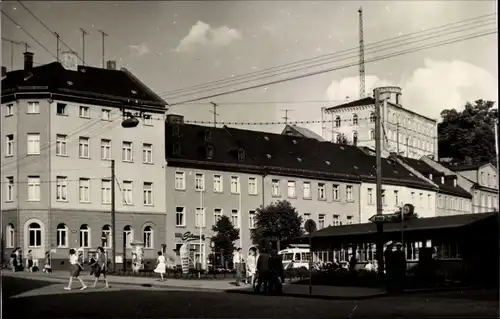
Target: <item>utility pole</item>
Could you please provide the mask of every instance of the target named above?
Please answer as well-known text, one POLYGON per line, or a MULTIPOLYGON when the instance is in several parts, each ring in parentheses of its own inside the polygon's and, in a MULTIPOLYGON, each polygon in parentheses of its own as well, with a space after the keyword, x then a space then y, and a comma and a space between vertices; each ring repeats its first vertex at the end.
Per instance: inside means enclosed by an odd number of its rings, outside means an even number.
POLYGON ((364 44, 363 23, 363 10, 361 6, 358 11, 359 15, 359 68, 360 86, 360 90, 359 94, 361 99, 365 97, 365 71, 364 50, 364 44))
MULTIPOLYGON (((375 138, 376 160, 376 215, 383 215, 382 200, 382 160, 381 156, 382 151, 381 146, 381 102, 380 97, 382 88, 374 88, 375 106, 375 138)), ((376 254, 378 265, 379 275, 384 276, 383 240, 382 236, 383 232, 383 225, 381 222, 376 224, 377 229, 376 254)))
POLYGON ((283 109, 285 110, 280 110, 285 112, 285 116, 281 118, 285 119, 285 124, 288 124, 288 118, 289 120, 288 113, 289 112, 293 111, 290 109, 283 109))
POLYGON ((211 109, 210 112, 213 113, 213 119, 214 117, 213 121, 214 127, 215 129, 217 126, 217 116, 220 115, 216 112, 217 108, 217 104, 213 102, 209 102, 211 103, 213 107, 213 112, 211 109))
POLYGON ((115 204, 116 206, 115 197, 115 185, 116 181, 115 170, 115 160, 111 160, 111 221, 112 239, 111 237, 112 244, 111 242, 112 248, 112 269, 114 273, 116 270, 116 231, 115 208, 115 204))
POLYGON ((59 56, 59 51, 60 53, 59 47, 60 39, 60 35, 56 32, 54 32, 54 33, 56 37, 56 52, 57 62, 59 62, 60 61, 59 56))
POLYGON ((85 37, 88 33, 82 28, 80 28, 80 29, 82 33, 82 61, 84 67, 85 65, 85 37))
POLYGON ((101 30, 97 30, 102 34, 102 68, 105 68, 105 37, 109 35, 108 34, 101 30))

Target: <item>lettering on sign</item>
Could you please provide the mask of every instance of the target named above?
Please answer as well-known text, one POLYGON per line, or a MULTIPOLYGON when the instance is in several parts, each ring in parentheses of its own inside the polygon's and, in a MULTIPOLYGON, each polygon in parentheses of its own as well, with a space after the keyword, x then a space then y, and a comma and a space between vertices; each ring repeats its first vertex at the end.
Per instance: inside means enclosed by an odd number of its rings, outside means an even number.
MULTIPOLYGON (((190 231, 187 231, 187 232, 180 234, 182 233, 177 233, 176 232, 175 237, 180 238, 183 242, 187 242, 191 241, 200 240, 200 237, 201 236, 192 234, 190 231)), ((203 234, 201 237, 201 240, 205 240, 205 236, 203 234)))

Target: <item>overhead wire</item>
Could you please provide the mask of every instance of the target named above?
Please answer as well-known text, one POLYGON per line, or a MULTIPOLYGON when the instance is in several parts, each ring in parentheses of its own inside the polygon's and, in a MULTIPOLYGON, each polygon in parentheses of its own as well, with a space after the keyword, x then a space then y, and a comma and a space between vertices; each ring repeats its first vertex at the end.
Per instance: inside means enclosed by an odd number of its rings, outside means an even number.
MULTIPOLYGON (((305 78, 338 70, 349 68, 358 65, 360 62, 352 62, 354 63, 346 64, 341 66, 324 69, 282 79, 249 86, 237 89, 229 90, 224 92, 211 94, 178 102, 169 103, 169 106, 181 105, 190 102, 194 102, 212 98, 246 91, 271 85, 283 83, 303 78, 305 78)), ((442 46, 454 43, 494 34, 499 32, 497 29, 488 32, 478 33, 467 36, 456 37, 443 42, 439 42, 401 51, 370 59, 365 60, 365 63, 371 63, 406 54, 416 52, 423 50, 442 46)))
POLYGON ((57 56, 55 55, 46 47, 39 41, 30 33, 23 27, 18 23, 3 10, 0 10, 11 22, 23 31, 32 39, 54 58, 57 59, 57 56))
MULTIPOLYGON (((330 59, 337 56, 342 56, 351 52, 357 57, 359 48, 353 48, 327 54, 294 62, 276 66, 262 70, 241 74, 237 76, 209 82, 184 88, 164 92, 159 94, 163 96, 174 95, 170 98, 175 98, 183 91, 187 91, 198 90, 207 86, 211 86, 225 82, 233 82, 237 80, 249 77, 259 76, 270 72, 274 70, 280 70, 292 67, 299 66, 303 64, 315 63, 322 60, 330 59)), ((419 34, 431 32, 437 29, 445 28, 457 24, 467 22, 478 23, 482 23, 487 21, 471 21, 474 20, 481 19, 492 16, 491 14, 447 24, 437 27, 392 38, 387 39, 369 44, 365 46, 365 52, 382 45, 387 46, 386 42, 393 42, 408 41, 407 37, 412 37, 419 34)), ((460 28, 465 25, 454 27, 455 28, 460 28)), ((297 71, 295 69, 289 72, 297 71)), ((186 93, 180 96, 188 95, 186 93)), ((493 19, 491 23, 495 22, 493 19)))
POLYGON ((74 53, 79 60, 83 62, 83 59, 78 55, 76 51, 72 50, 71 47, 64 42, 59 36, 39 18, 21 1, 17 0, 18 3, 34 18, 39 22, 53 35, 59 38, 59 42, 65 46, 67 48, 73 53, 74 53))

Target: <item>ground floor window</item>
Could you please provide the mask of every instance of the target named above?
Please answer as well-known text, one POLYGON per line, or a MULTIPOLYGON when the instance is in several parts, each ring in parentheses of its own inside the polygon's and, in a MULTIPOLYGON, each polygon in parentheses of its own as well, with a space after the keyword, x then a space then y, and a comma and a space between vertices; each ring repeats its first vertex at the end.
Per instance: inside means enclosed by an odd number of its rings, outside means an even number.
POLYGON ((57 247, 62 248, 64 247, 68 247, 68 227, 64 224, 59 224, 57 227, 57 239, 56 237, 57 243, 57 247))
POLYGON ((444 243, 437 246, 435 246, 437 258, 442 259, 450 259, 459 258, 463 257, 461 255, 460 246, 456 243, 454 244, 444 243))
POLYGON ((15 229, 13 225, 14 224, 8 224, 6 228, 6 248, 14 248, 15 244, 15 229))
POLYGON ((42 246, 42 230, 40 224, 34 222, 29 225, 28 230, 28 244, 30 248, 37 248, 42 246))
POLYGON ((144 247, 147 248, 153 248, 153 230, 151 226, 147 226, 144 228, 143 235, 144 247))
POLYGON ((91 243, 90 240, 90 229, 88 225, 85 224, 80 227, 80 247, 85 248, 90 248, 91 243))

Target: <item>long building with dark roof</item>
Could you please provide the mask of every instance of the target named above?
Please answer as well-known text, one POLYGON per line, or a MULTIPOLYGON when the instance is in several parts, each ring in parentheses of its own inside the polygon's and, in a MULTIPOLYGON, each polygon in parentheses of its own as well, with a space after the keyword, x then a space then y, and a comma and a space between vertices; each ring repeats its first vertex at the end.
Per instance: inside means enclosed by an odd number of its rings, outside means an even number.
POLYGON ((68 54, 62 58, 63 63, 55 62, 33 67, 33 53, 25 52, 23 69, 8 72, 2 67, 1 125, 2 129, 1 150, 2 209, 3 241, 7 250, 20 246, 25 253, 31 249, 36 262, 43 262, 45 252, 52 250, 53 268, 60 267, 60 260, 67 260, 68 249, 82 247, 85 251, 98 246, 111 247, 111 187, 114 182, 116 189, 116 252, 122 255, 124 243, 130 250, 133 239, 145 242, 145 259, 154 259, 165 238, 166 204, 162 193, 165 187, 163 164, 165 159, 163 138, 164 130, 163 122, 152 118, 164 118, 167 103, 126 69, 116 70, 116 62, 110 61, 107 68, 77 65, 74 55, 68 54), (140 114, 138 127, 128 129, 121 127, 124 113, 140 114), (116 181, 111 181, 110 160, 115 160, 116 181))
MULTIPOLYGON (((200 233, 199 224, 203 220, 206 226, 200 232, 209 237, 211 225, 222 215, 229 216, 241 231, 241 243, 245 251, 250 245, 250 230, 253 224, 254 212, 258 207, 280 200, 289 200, 305 219, 313 218, 320 228, 328 226, 365 222, 375 213, 375 157, 367 155, 358 147, 331 143, 303 137, 239 129, 225 126, 216 128, 184 123, 182 116, 168 115, 165 129, 167 170, 167 202, 175 206, 175 223, 167 225, 168 243, 172 240, 179 246, 182 232, 200 233)), ((435 195, 438 187, 428 180, 409 170, 396 160, 383 159, 384 212, 395 212, 403 203, 413 202, 420 217, 435 217, 435 195)))

